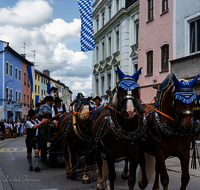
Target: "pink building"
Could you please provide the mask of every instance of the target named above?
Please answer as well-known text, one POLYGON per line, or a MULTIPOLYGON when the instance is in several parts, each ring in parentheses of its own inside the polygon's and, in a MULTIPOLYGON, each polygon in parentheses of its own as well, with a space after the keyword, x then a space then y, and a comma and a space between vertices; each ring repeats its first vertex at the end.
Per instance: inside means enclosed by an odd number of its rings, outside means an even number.
POLYGON ((27 66, 33 66, 33 64, 27 60, 25 59, 23 59, 22 62, 22 106, 23 104, 22 111, 22 118, 26 119, 28 114, 28 110, 29 110, 31 106, 30 107, 31 101, 31 97, 32 91, 31 93, 31 88, 30 84, 27 70, 27 66))
POLYGON ((147 103, 151 102, 151 101, 156 94, 156 90, 151 87, 156 84, 160 84, 171 71, 171 67, 169 61, 173 59, 173 0, 140 0, 139 19, 139 45, 138 68, 143 67, 142 74, 139 79, 138 82, 141 88, 140 92, 142 101, 147 103))

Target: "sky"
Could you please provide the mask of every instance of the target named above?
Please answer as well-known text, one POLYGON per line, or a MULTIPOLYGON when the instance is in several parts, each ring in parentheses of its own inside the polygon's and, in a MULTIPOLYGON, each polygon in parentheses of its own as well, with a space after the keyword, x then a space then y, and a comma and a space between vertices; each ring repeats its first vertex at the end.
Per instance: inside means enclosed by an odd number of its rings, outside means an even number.
POLYGON ((80 45, 80 35, 81 23, 78 6, 78 0, 0 0, 0 40, 7 42, 9 42, 10 47, 22 55, 25 49, 26 58, 30 61, 34 63, 34 56, 33 49, 35 52, 35 68, 41 72, 45 69, 50 70, 50 77, 60 81, 70 88, 73 93, 74 98, 78 92, 82 92, 86 96, 92 94, 92 52, 81 52, 80 45), (23 47, 25 42, 25 48, 23 47))

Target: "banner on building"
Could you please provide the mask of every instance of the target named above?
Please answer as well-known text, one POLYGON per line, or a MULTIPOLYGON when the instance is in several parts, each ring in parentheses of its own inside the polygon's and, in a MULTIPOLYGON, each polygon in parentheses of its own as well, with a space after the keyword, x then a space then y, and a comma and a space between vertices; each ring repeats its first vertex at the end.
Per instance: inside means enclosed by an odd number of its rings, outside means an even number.
POLYGON ((36 105, 39 101, 39 95, 35 95, 35 107, 36 109, 36 105))
POLYGON ((78 0, 79 9, 81 21, 81 40, 80 38, 81 46, 81 51, 83 51, 84 52, 93 50, 95 48, 94 35, 93 21, 92 17, 91 4, 90 0, 78 0))
POLYGON ((31 87, 31 91, 33 92, 34 86, 34 74, 35 70, 34 66, 27 66, 27 70, 28 74, 31 87))

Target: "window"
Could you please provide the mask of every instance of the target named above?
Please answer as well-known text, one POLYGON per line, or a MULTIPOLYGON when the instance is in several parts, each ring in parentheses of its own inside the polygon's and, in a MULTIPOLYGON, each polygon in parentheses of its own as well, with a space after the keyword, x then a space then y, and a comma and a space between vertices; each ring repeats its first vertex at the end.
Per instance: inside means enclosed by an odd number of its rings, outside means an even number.
POLYGON ((26 73, 24 73, 24 85, 26 85, 26 73))
POLYGON ((41 83, 43 83, 43 78, 41 76, 41 83))
POLYGON ((190 53, 194 53, 195 52, 200 51, 200 18, 190 23, 190 53))
POLYGON ((116 39, 117 51, 119 51, 119 31, 117 31, 116 34, 116 39))
POLYGON ((105 58, 105 50, 104 41, 102 44, 102 60, 106 59, 105 58))
POLYGON ((108 40, 108 55, 111 55, 111 37, 109 37, 108 40))
POLYGON ((136 44, 140 43, 139 42, 139 24, 136 24, 136 44))
POLYGON ((18 70, 19 69, 15 68, 15 78, 17 81, 18 77, 18 70))
POLYGON ((152 75, 153 73, 153 51, 149 51, 147 54, 147 75, 152 75))
POLYGON ((10 89, 10 99, 12 102, 13 98, 13 91, 14 90, 10 89))
POLYGON ((154 0, 148 0, 148 21, 153 19, 154 17, 154 0))
POLYGON ((27 95, 27 104, 29 104, 29 95, 27 95))
POLYGON ((35 93, 37 93, 37 85, 35 85, 35 93))
POLYGON ((24 100, 23 102, 25 105, 26 101, 26 95, 24 93, 24 100))
POLYGON ((116 10, 118 13, 119 9, 119 0, 116 0, 116 10))
POLYGON ((102 15, 102 26, 104 26, 105 22, 105 12, 103 12, 102 15))
POLYGON ((162 13, 166 12, 168 9, 168 0, 162 0, 162 13))
POLYGON ((98 47, 96 47, 96 62, 97 64, 99 59, 98 58, 98 47))
POLYGON ((162 71, 168 71, 169 67, 169 45, 164 45, 161 49, 161 67, 162 71))
POLYGON ((12 65, 10 65, 10 76, 13 77, 13 74, 12 65))
POLYGON ((6 91, 6 98, 8 101, 9 93, 9 88, 7 86, 6 91))
POLYGON ((9 75, 9 64, 10 63, 6 62, 6 74, 9 75))
POLYGON ((96 26, 98 32, 99 29, 99 19, 100 18, 96 19, 96 26))
POLYGON ((19 92, 19 100, 21 103, 21 92, 19 92))
POLYGON ((43 89, 41 89, 41 94, 43 97, 43 89))
POLYGON ((109 5, 108 10, 108 15, 109 21, 111 19, 112 15, 112 5, 109 5))
POLYGON ((108 74, 107 77, 108 81, 107 79, 108 83, 107 84, 108 86, 109 91, 111 88, 111 74, 108 74))
POLYGON ((101 77, 101 95, 104 95, 104 77, 101 77))
POLYGON ((18 91, 16 91, 16 102, 18 99, 18 91))
POLYGON ((138 63, 137 63, 133 65, 133 73, 136 73, 138 69, 138 63))
POLYGON ((40 76, 38 74, 38 81, 40 81, 40 76))
POLYGON ((119 79, 118 72, 116 69, 115 74, 115 85, 116 83, 119 79))
POLYGON ((38 94, 40 94, 40 86, 38 86, 38 94))
POLYGON ((37 74, 35 74, 35 80, 37 80, 37 74))
POLYGON ((97 96, 99 93, 99 86, 98 79, 96 79, 96 92, 97 96))
POLYGON ((21 70, 19 70, 19 81, 21 81, 21 70))

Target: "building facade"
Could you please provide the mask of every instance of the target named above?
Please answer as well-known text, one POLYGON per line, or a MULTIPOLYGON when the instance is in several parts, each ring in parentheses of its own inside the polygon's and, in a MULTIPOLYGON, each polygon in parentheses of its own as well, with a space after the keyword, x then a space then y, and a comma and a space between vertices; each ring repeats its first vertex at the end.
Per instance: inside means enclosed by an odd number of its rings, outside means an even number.
POLYGON ((35 69, 34 84, 34 89, 32 95, 32 102, 33 108, 36 108, 36 104, 38 103, 41 96, 41 72, 36 69, 35 69))
MULTIPOLYGON (((176 74, 177 78, 181 78, 189 80, 189 81, 193 79, 196 75, 200 73, 200 4, 198 0, 189 0, 191 1, 183 0, 174 0, 174 10, 173 33, 174 44, 173 53, 174 56, 172 61, 171 59, 171 69, 172 73, 176 74)), ((200 95, 200 82, 198 80, 193 91, 198 95, 200 95)))
POLYGON ((138 45, 139 19, 139 1, 137 0, 128 1, 120 0, 97 0, 92 4, 93 10, 93 14, 92 12, 94 27, 95 48, 93 51, 93 66, 93 73, 92 84, 93 96, 100 96, 105 102, 107 99, 106 90, 110 89, 111 90, 114 88, 118 80, 117 65, 121 68, 124 73, 129 74, 133 74, 137 70, 138 60, 137 43, 138 45))
POLYGON ((141 88, 140 91, 141 98, 143 102, 150 103, 156 94, 156 89, 151 88, 156 84, 160 84, 171 71, 171 67, 168 61, 173 59, 173 0, 144 0, 140 2, 140 16, 139 25, 140 29, 139 34, 139 45, 138 68, 143 67, 142 74, 139 79, 138 82, 141 88))

